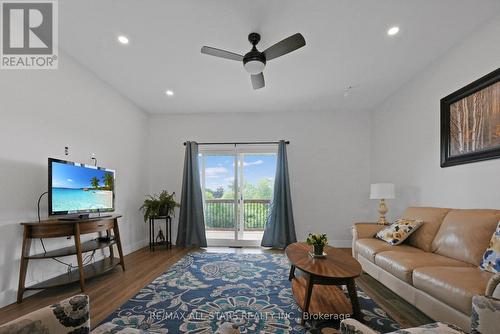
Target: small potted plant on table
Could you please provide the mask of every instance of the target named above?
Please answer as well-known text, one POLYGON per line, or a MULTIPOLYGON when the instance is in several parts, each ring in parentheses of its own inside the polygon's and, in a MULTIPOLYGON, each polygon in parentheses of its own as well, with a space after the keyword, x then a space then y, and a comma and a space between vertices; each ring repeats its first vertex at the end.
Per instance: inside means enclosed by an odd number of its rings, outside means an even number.
POLYGON ((306 241, 308 245, 314 246, 313 247, 313 253, 310 254, 314 257, 323 257, 327 254, 324 253, 324 248, 327 243, 328 243, 328 239, 326 234, 317 234, 309 233, 309 234, 306 241))
POLYGON ((144 222, 147 222, 150 218, 163 217, 173 217, 175 213, 175 208, 181 205, 175 201, 175 192, 171 193, 171 194, 164 189, 159 195, 148 195, 144 201, 143 205, 140 208, 144 215, 144 222))

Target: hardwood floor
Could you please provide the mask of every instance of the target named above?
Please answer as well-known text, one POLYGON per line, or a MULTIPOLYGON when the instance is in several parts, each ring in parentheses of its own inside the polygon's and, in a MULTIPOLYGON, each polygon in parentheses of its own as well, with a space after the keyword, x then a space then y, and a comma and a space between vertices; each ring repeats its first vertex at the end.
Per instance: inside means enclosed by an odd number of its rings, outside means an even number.
POLYGON ((434 321, 412 305, 387 288, 372 277, 364 273, 356 281, 359 287, 379 305, 390 316, 404 328, 414 327, 434 322, 434 321))
MULTIPOLYGON (((161 249, 151 253, 147 247, 125 256, 127 269, 124 273, 119 266, 113 272, 87 281, 85 293, 90 296, 91 326, 94 327, 101 322, 116 309, 132 297, 142 288, 162 273, 186 254, 193 250, 175 247, 169 250, 161 249)), ((355 281, 364 291, 392 317, 404 327, 412 327, 433 321, 368 275, 364 274, 355 281)), ((80 293, 78 283, 64 288, 46 290, 27 298, 20 304, 12 304, 0 309, 0 325, 65 298, 80 293)), ((273 252, 282 252, 274 250, 270 251, 257 248, 235 248, 211 247, 207 250, 214 252, 252 253, 273 252)), ((350 249, 342 249, 346 252, 350 253, 350 249)))
MULTIPOLYGON (((126 269, 124 273, 119 266, 111 273, 96 277, 87 281, 85 293, 90 296, 90 312, 92 329, 116 309, 137 293, 143 287, 153 280, 190 251, 190 249, 177 248, 173 247, 171 250, 159 249, 151 253, 147 247, 125 256, 126 269)), ((12 304, 0 309, 0 324, 8 322, 21 316, 81 292, 77 283, 63 288, 45 290, 27 298, 20 304, 12 304)))

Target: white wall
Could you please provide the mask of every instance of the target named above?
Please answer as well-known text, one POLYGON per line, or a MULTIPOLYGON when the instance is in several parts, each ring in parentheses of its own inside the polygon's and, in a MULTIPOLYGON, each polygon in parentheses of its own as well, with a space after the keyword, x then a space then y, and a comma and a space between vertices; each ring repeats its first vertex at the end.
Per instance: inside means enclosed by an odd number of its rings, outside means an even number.
MULTIPOLYGON (((138 209, 148 186, 144 168, 146 158, 147 116, 140 110, 66 55, 61 52, 59 69, 51 71, 0 71, 0 307, 14 301, 17 290, 22 237, 22 229, 18 222, 36 220, 36 202, 40 194, 47 190, 47 157, 53 157, 87 163, 91 163, 91 153, 95 153, 100 165, 115 169, 117 173, 116 190, 116 212, 123 214, 120 227, 125 251, 130 252, 145 244, 147 233, 138 209), (64 157, 65 145, 70 147, 70 156, 64 157)), ((30 261, 27 282, 31 284, 65 271, 65 267, 52 261, 30 261)), ((73 241, 59 239, 46 242, 48 248, 55 248, 73 241)), ((41 252, 40 242, 34 241, 32 252, 41 252)), ((47 215, 46 196, 43 201, 42 212, 47 215)), ((76 264, 75 258, 66 259, 76 264)))
POLYGON ((440 99, 496 69, 500 66, 500 15, 457 45, 415 77, 381 105, 372 116, 371 182, 390 181, 397 185, 397 199, 391 201, 391 218, 399 215, 406 206, 413 205, 427 205, 460 208, 500 208, 500 159, 446 168, 440 168, 440 99))
POLYGON ((362 112, 318 112, 312 113, 305 111, 300 113, 291 113, 285 112, 270 114, 250 113, 233 113, 156 115, 150 118, 150 137, 151 163, 150 182, 152 192, 158 192, 163 189, 176 192, 180 201, 184 152, 183 142, 187 140, 213 142, 242 141, 262 141, 284 139, 292 141, 288 148, 288 157, 295 222, 298 238, 303 240, 309 230, 313 232, 324 232, 328 234, 332 244, 339 246, 350 246, 350 227, 354 221, 368 219, 369 150, 370 126, 369 114, 362 112))

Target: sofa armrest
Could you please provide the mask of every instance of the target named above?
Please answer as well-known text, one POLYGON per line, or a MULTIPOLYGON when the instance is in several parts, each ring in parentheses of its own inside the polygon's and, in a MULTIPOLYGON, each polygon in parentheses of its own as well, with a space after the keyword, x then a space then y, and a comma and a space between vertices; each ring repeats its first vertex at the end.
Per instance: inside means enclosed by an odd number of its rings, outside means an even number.
POLYGON ((388 226, 375 223, 355 223, 352 228, 352 233, 353 237, 352 242, 352 254, 354 258, 357 258, 356 248, 355 245, 356 240, 366 238, 370 238, 374 237, 376 233, 388 226))
POLYGON ((85 295, 76 295, 60 302, 43 308, 16 319, 0 327, 0 334, 37 333, 42 333, 55 334, 72 332, 85 333, 89 333, 90 329, 89 304, 89 298, 85 295))
POLYGON ((486 289, 486 293, 485 291, 486 296, 494 297, 498 299, 500 299, 500 273, 498 273, 493 276, 489 279, 486 289))
POLYGON ((353 236, 357 239, 367 238, 371 238, 375 236, 376 233, 383 229, 387 227, 386 225, 383 225, 375 223, 355 223, 353 227, 353 236))
POLYGON ((354 319, 350 318, 346 319, 344 319, 340 324, 340 334, 377 334, 379 333, 375 331, 358 321, 354 319))

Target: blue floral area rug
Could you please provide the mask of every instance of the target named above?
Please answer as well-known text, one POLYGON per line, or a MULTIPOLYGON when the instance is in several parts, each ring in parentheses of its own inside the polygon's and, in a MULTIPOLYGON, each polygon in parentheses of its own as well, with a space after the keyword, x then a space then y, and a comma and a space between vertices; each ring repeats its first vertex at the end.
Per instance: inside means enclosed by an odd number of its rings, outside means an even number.
MULTIPOLYGON (((307 322, 305 326, 300 325, 301 312, 293 297, 288 276, 290 265, 285 255, 273 253, 263 254, 246 254, 195 252, 184 257, 167 271, 145 287, 134 297, 124 304, 104 321, 125 327, 130 327, 144 330, 154 333, 188 333, 209 334, 216 333, 220 327, 230 325, 238 326, 241 333, 336 333, 343 316, 332 317, 328 320, 307 322)), ((358 288, 358 294, 365 324, 380 332, 389 332, 399 329, 398 324, 389 317, 377 304, 358 288)))

